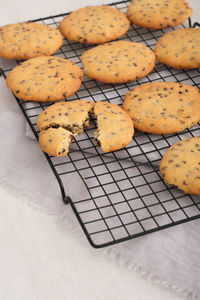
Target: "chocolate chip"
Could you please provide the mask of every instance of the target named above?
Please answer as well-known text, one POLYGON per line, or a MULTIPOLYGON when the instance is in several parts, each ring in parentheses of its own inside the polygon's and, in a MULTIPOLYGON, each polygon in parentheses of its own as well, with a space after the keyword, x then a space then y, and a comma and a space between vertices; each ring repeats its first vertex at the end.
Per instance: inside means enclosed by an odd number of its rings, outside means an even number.
POLYGON ((23 80, 18 83, 21 84, 22 84, 26 81, 24 80, 23 80))
POLYGON ((54 76, 54 78, 57 78, 59 74, 59 72, 57 71, 54 76))
POLYGON ((63 148, 62 150, 58 152, 59 155, 65 152, 67 150, 63 148))
POLYGON ((163 168, 162 166, 162 171, 166 170, 168 167, 169 166, 164 166, 163 168))

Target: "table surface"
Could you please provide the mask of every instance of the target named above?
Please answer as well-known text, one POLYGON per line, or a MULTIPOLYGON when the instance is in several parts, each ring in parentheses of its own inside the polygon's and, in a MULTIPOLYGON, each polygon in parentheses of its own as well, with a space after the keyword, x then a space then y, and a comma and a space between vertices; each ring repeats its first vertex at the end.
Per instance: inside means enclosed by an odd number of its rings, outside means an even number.
MULTIPOLYGON (((0 256, 4 262, 0 272, 0 299, 9 300, 21 300, 66 299, 70 300, 89 299, 110 299, 132 299, 148 299, 177 300, 182 298, 172 292, 160 287, 145 279, 136 271, 130 270, 125 266, 121 265, 118 261, 112 260, 102 251, 91 248, 81 231, 73 232, 66 223, 58 222, 55 217, 47 215, 28 206, 26 202, 14 195, 4 186, 0 186, 0 217, 1 235, 0 240, 2 244, 0 248, 0 256)), ((38 18, 70 11, 86 5, 97 5, 112 2, 104 0, 86 0, 83 5, 82 0, 52 0, 46 1, 36 0, 32 1, 18 0, 1 0, 0 7, 0 26, 6 24, 38 18)), ((0 110, 11 108, 12 96, 7 93, 3 79, 0 78, 0 87, 4 96, 0 103, 0 110)), ((194 11, 192 20, 198 21, 200 5, 200 0, 187 0, 194 11)))

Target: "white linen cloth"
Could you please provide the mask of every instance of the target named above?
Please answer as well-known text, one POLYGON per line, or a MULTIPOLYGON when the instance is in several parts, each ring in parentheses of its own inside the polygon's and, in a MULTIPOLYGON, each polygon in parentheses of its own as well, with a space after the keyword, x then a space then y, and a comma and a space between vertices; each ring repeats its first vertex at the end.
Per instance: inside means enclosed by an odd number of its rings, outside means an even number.
MULTIPOLYGON (((103 251, 108 255, 118 260, 129 268, 133 268, 140 271, 142 275, 153 280, 163 286, 170 288, 189 299, 200 299, 200 249, 200 220, 196 220, 182 225, 148 235, 97 251, 103 251)), ((21 112, 16 105, 14 98, 13 103, 9 102, 9 110, 2 110, 0 113, 0 134, 1 148, 0 163, 1 167, 0 180, 0 184, 7 187, 17 195, 22 197, 32 206, 48 214, 55 215, 62 222, 77 230, 79 234, 84 235, 70 207, 63 204, 58 185, 50 168, 36 141, 32 140, 25 135, 25 128, 26 122, 21 112)), ((68 190, 72 198, 81 193, 82 185, 74 187, 74 182, 69 181, 68 190)))

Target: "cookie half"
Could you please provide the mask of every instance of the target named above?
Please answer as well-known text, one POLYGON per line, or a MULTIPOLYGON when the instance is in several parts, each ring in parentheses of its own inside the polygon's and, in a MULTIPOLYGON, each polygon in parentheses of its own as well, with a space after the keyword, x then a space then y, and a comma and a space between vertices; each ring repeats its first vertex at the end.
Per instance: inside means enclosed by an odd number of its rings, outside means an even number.
POLYGON ((183 29, 178 29, 165 34, 159 38, 156 44, 155 51, 156 56, 158 61, 164 64, 174 68, 181 69, 187 68, 191 69, 196 68, 200 68, 200 29, 196 28, 181 28, 183 29))
POLYGON ((66 156, 69 151, 69 147, 74 138, 76 134, 82 133, 85 127, 89 126, 89 114, 92 110, 94 106, 94 103, 88 100, 75 100, 77 101, 63 102, 55 103, 44 110, 38 117, 37 124, 40 130, 39 141, 40 148, 47 154, 59 157, 60 156, 66 156))
POLYGON ((40 130, 41 131, 46 130, 51 127, 56 128, 61 127, 74 133, 81 133, 85 127, 89 126, 89 112, 94 108, 94 102, 87 100, 76 100, 74 101, 62 102, 56 103, 50 106, 41 113, 38 117, 37 124, 40 130))
POLYGON ((127 93, 124 98, 123 109, 129 114, 133 121, 134 127, 141 131, 156 134, 168 134, 178 132, 195 125, 200 119, 200 92, 194 87, 189 85, 171 82, 154 82, 152 83, 148 83, 138 86, 127 93))
POLYGON ((176 26, 184 22, 188 18, 192 15, 192 9, 188 5, 186 1, 182 0, 150 0, 152 1, 146 0, 131 0, 128 6, 127 12, 127 16, 132 23, 139 26, 151 29, 159 29, 176 26))
POLYGON ((59 27, 63 35, 69 40, 74 42, 78 42, 88 44, 97 44, 107 42, 116 39, 120 37, 126 33, 130 25, 129 21, 126 16, 122 12, 115 8, 110 6, 88 6, 74 11, 63 19, 60 24, 59 27))
POLYGON ((98 81, 106 83, 122 83, 130 81, 133 81, 145 76, 151 72, 155 65, 155 54, 147 47, 141 44, 133 42, 125 41, 117 41, 113 42, 100 45, 95 47, 84 52, 81 58, 87 76, 98 81))
POLYGON ((185 139, 181 141, 176 143, 170 147, 162 159, 159 167, 161 174, 163 178, 166 183, 174 185, 186 193, 191 194, 195 194, 200 195, 200 137, 196 137, 189 139, 185 139))
POLYGON ((73 62, 69 60, 57 57, 47 56, 42 56, 33 58, 26 61, 14 68, 8 75, 6 79, 6 83, 8 88, 19 98, 23 100, 38 101, 44 102, 51 101, 57 101, 65 98, 70 96, 76 92, 80 87, 81 83, 83 79, 83 73, 81 69, 73 62))
POLYGON ((54 53, 62 45, 63 41, 61 33, 56 29, 52 27, 43 24, 32 22, 27 22, 21 23, 7 25, 0 27, 0 57, 10 59, 14 59, 23 60, 43 55, 50 55, 54 53))
POLYGON ((133 123, 131 119, 126 112, 121 109, 118 105, 110 103, 100 101, 95 104, 94 110, 94 114, 97 119, 97 126, 98 128, 94 135, 98 143, 101 147, 104 153, 117 150, 122 148, 126 146, 131 142, 134 132, 133 123))
POLYGON ((59 157, 61 156, 65 156, 67 155, 69 151, 69 147, 74 138, 74 137, 73 133, 60 127, 58 128, 50 128, 41 132, 39 136, 39 143, 40 147, 44 152, 49 154, 50 155, 59 157))

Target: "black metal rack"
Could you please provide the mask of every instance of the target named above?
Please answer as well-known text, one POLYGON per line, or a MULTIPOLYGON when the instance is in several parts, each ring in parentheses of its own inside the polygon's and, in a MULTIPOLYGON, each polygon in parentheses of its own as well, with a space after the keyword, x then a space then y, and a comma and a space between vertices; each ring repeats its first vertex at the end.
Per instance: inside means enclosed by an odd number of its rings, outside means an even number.
MULTIPOLYGON (((173 187, 165 184, 160 175, 158 169, 160 160, 170 145, 181 139, 200 135, 200 124, 177 134, 165 135, 153 135, 136 131, 132 141, 127 147, 117 151, 105 154, 96 146, 93 136, 93 132, 97 128, 93 119, 89 128, 82 134, 77 136, 67 157, 58 158, 45 155, 60 186, 63 201, 70 204, 86 236, 93 247, 99 248, 114 244, 195 219, 200 218, 200 197, 193 195, 187 195, 173 187), (76 180, 76 184, 82 186, 82 192, 75 200, 67 195, 67 180, 76 180)), ((87 99, 95 101, 101 100, 121 105, 125 93, 139 84, 156 81, 176 81, 200 87, 200 73, 198 69, 192 70, 176 70, 157 63, 153 71, 147 76, 137 81, 118 85, 100 83, 85 77, 81 87, 76 93, 66 100, 87 99)), ((174 28, 162 30, 149 30, 131 25, 130 29, 122 39, 142 43, 153 50, 157 39, 166 32, 174 30, 174 28)), ((46 103, 23 101, 15 97, 36 138, 38 138, 38 129, 36 123, 38 114, 52 103, 46 103)), ((65 39, 63 45, 55 55, 70 59, 81 66, 80 57, 85 50, 91 47, 77 43, 70 42, 65 39)), ((54 16, 32 20, 56 27, 67 13, 54 16)), ((110 4, 126 13, 128 0, 110 4)), ((4 78, 12 68, 1 70, 4 78)), ((190 18, 188 26, 192 26, 190 18)), ((200 25, 196 22, 192 27, 200 25)), ((188 25, 181 25, 180 28, 188 25)))

